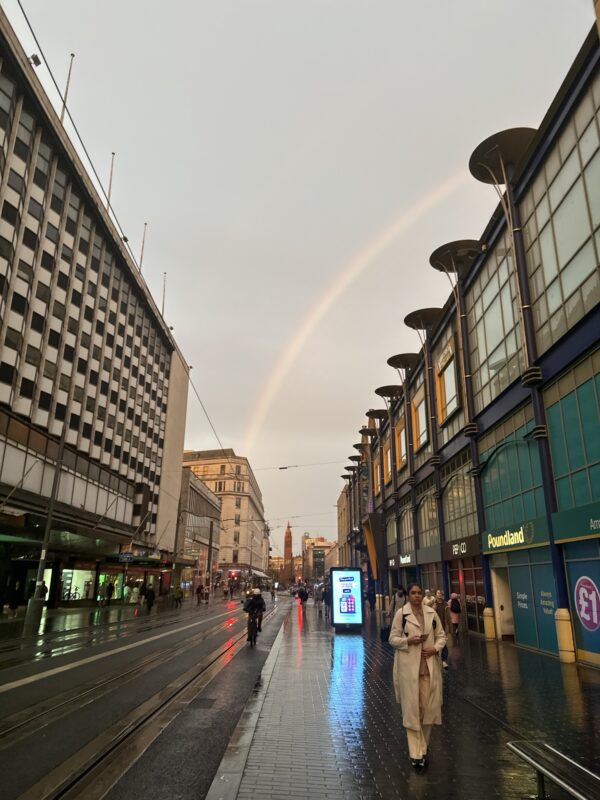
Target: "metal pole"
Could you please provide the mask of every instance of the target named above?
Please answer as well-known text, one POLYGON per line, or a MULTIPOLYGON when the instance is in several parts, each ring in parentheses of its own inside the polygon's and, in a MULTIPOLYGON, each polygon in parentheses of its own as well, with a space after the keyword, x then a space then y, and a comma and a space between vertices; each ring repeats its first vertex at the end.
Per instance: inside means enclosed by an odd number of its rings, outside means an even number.
POLYGON ((60 119, 61 123, 63 123, 65 112, 71 77, 73 62, 75 55, 74 53, 70 53, 70 61, 65 91, 61 112, 60 119))
POLYGON ((110 208, 111 200, 112 189, 113 175, 115 155, 115 152, 112 152, 111 157, 111 163, 109 177, 109 182, 107 196, 107 208, 110 208))
POLYGON ((44 599, 41 595, 41 590, 46 563, 46 557, 50 538, 54 509, 57 498, 64 452, 66 429, 64 426, 59 443, 51 494, 48 506, 41 552, 38 566, 34 596, 28 602, 24 623, 23 633, 30 633, 38 630, 44 603, 44 599))
POLYGON ((165 294, 166 292, 166 277, 167 273, 165 271, 163 274, 163 292, 162 297, 161 316, 165 317, 164 316, 165 294))
POLYGON ((208 554, 207 563, 207 569, 209 588, 209 606, 212 593, 212 560, 213 538, 213 530, 214 522, 212 519, 210 523, 209 536, 208 554))
POLYGON ((142 270, 143 259, 144 253, 145 242, 147 227, 148 222, 145 222, 144 225, 143 236, 142 240, 140 258, 139 264, 140 274, 142 270))

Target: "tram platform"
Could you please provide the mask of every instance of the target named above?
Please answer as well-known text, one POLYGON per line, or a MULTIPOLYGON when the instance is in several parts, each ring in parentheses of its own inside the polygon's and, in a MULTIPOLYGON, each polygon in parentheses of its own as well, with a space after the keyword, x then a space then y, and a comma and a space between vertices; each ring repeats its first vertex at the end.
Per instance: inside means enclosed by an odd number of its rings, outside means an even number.
MULTIPOLYGON (((262 672, 262 679, 246 706, 208 792, 206 800, 285 800, 310 797, 361 800, 401 798, 459 800, 491 799, 516 800, 537 796, 533 770, 510 753, 505 742, 515 739, 542 739, 593 771, 600 774, 597 721, 600 717, 600 672, 580 666, 561 664, 558 660, 505 643, 487 642, 470 636, 450 644, 449 670, 444 670, 443 725, 434 729, 430 745, 430 766, 419 774, 410 766, 400 707, 395 703, 392 685, 393 650, 379 641, 377 614, 367 620, 363 635, 334 634, 312 605, 302 609, 296 605, 280 630, 262 672)), ((565 797, 554 786, 552 798, 565 797)))

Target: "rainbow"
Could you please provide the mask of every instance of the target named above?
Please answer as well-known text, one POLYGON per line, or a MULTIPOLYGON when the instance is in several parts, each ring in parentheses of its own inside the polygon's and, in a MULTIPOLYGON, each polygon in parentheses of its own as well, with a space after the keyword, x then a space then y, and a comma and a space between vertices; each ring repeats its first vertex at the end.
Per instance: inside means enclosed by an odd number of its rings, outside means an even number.
POLYGON ((307 341, 319 323, 348 287, 402 234, 416 224, 422 217, 443 200, 472 179, 468 171, 464 170, 453 175, 430 191, 373 239, 346 265, 337 274, 316 301, 291 337, 277 359, 259 395, 251 413, 244 437, 243 453, 249 455, 277 394, 292 366, 307 341))

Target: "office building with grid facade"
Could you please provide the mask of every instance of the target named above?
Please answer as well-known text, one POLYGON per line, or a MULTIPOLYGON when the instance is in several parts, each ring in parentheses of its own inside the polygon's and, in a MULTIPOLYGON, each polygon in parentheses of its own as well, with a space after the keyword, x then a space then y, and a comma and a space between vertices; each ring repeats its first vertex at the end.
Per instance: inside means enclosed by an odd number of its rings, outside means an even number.
POLYGON ((1 588, 18 573, 25 594, 37 559, 57 465, 62 459, 48 553, 52 596, 60 593, 67 569, 81 599, 93 599, 102 569, 123 586, 118 558, 119 549, 131 549, 136 559, 150 558, 146 568, 152 572, 152 560, 167 561, 174 552, 189 371, 118 231, 109 216, 8 22, 0 11, 0 536, 1 588))

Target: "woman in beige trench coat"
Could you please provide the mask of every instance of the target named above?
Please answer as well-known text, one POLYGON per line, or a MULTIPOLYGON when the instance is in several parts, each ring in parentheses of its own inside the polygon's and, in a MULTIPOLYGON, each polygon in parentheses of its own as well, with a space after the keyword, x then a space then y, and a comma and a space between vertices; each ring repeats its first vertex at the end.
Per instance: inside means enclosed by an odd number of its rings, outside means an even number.
POLYGON ((439 654, 446 643, 446 633, 435 610, 423 604, 423 593, 420 585, 412 583, 408 588, 408 603, 395 615, 389 637, 389 644, 396 649, 393 671, 394 688, 397 702, 402 705, 403 723, 407 731, 409 754, 413 766, 418 769, 424 767, 428 762, 427 752, 432 724, 441 724, 442 678, 439 654))

